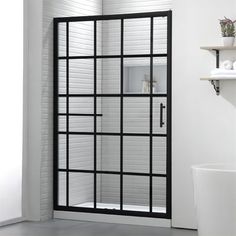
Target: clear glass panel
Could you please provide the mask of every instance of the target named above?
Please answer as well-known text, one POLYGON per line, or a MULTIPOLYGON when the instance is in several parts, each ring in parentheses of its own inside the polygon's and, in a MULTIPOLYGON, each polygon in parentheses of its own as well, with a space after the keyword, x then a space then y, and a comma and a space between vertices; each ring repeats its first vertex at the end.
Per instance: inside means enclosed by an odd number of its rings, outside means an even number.
POLYGON ((97 113, 103 115, 97 117, 97 131, 100 132, 120 132, 120 98, 116 97, 104 97, 100 98, 97 98, 97 113))
POLYGON ((123 208, 124 210, 137 211, 142 211, 149 212, 149 177, 143 176, 124 176, 123 179, 124 186, 123 187, 123 204, 124 202, 123 208))
POLYGON ((103 49, 103 25, 101 21, 97 21, 97 41, 96 39, 97 45, 96 45, 97 47, 97 55, 102 55, 103 49))
POLYGON ((66 132, 66 116, 59 116, 58 119, 59 132, 66 132))
POLYGON ((64 172, 59 172, 58 177, 59 178, 58 183, 59 181, 58 186, 58 205, 61 206, 65 206, 66 204, 66 173, 64 172))
POLYGON ((70 94, 93 94, 94 92, 94 60, 92 59, 72 59, 74 60, 70 60, 69 67, 69 78, 70 76, 69 83, 69 90, 70 94))
POLYGON ((154 86, 153 93, 163 94, 166 94, 167 92, 167 58, 161 57, 159 58, 153 58, 153 79, 154 83, 153 88, 154 86))
POLYGON ((109 94, 114 93, 120 93, 120 59, 114 58, 107 58, 105 59, 98 59, 97 62, 97 93, 109 94))
POLYGON ((67 56, 66 55, 66 23, 59 23, 58 26, 58 53, 59 57, 67 56))
POLYGON ((94 22, 92 21, 83 21, 85 22, 79 21, 81 22, 70 22, 69 25, 69 56, 93 56, 94 54, 94 22))
POLYGON ((150 123, 150 98, 146 98, 146 97, 142 98, 138 97, 133 97, 129 98, 125 97, 124 100, 124 114, 123 119, 124 133, 149 133, 150 129, 149 125, 150 123))
POLYGON ((88 116, 70 116, 69 119, 69 131, 72 132, 94 132, 94 117, 88 116))
POLYGON ((69 173, 69 205, 75 207, 85 207, 92 208, 94 207, 93 203, 94 195, 94 174, 82 173, 69 173))
POLYGON ((59 94, 66 94, 66 60, 59 60, 58 63, 59 63, 58 68, 58 84, 59 94))
POLYGON ((58 158, 59 164, 58 162, 59 169, 66 169, 66 135, 58 135, 58 158))
POLYGON ((106 20, 104 21, 98 21, 97 24, 97 45, 98 45, 97 49, 97 54, 100 55, 120 55, 120 51, 121 31, 121 24, 120 20, 106 20))
POLYGON ((97 170, 108 171, 120 171, 120 137, 118 136, 97 136, 97 170), (101 145, 100 147, 98 146, 101 145))
POLYGON ((166 150, 167 148, 166 137, 153 137, 153 173, 158 174, 166 174, 166 154, 167 156, 166 150))
POLYGON ((149 151, 149 137, 138 137, 132 136, 130 137, 124 136, 123 149, 123 168, 124 172, 149 173, 149 162, 150 158, 149 151))
POLYGON ((120 209, 120 175, 101 174, 97 174, 97 208, 104 209, 120 209))
POLYGON ((128 19, 124 20, 124 54, 149 54, 150 52, 150 18, 138 18, 136 19, 128 19))
POLYGON ((152 207, 153 212, 164 213, 166 213, 166 178, 157 177, 153 177, 153 209, 152 207))
POLYGON ((58 112, 64 114, 66 113, 66 98, 64 97, 59 97, 58 100, 58 112))
POLYGON ((93 135, 88 135, 90 136, 84 135, 70 135, 69 142, 69 167, 70 169, 87 170, 93 170, 94 168, 94 139, 93 135))
POLYGON ((157 97, 153 98, 153 133, 156 134, 166 134, 167 128, 167 99, 163 97, 157 97), (161 110, 162 110, 162 114, 161 115, 161 110), (162 122, 162 126, 161 124, 162 122), (162 106, 162 109, 161 108, 162 106))
POLYGON ((125 58, 124 61, 124 93, 150 93, 150 58, 125 58))
POLYGON ((153 49, 155 54, 167 53, 167 17, 157 17, 159 18, 154 18, 154 30, 153 37, 154 41, 153 39, 153 49))
POLYGON ((69 112, 73 114, 94 114, 94 98, 92 97, 70 97, 69 100, 70 104, 69 105, 69 112))

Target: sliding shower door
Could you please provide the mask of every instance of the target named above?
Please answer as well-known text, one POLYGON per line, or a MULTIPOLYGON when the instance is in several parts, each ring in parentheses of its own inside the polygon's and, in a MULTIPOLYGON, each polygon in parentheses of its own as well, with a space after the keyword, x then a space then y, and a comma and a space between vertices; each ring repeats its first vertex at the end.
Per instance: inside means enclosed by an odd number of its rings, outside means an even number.
POLYGON ((57 210, 154 217, 171 218, 171 11, 163 12, 103 16, 56 18, 54 22, 54 166, 54 209, 57 210))

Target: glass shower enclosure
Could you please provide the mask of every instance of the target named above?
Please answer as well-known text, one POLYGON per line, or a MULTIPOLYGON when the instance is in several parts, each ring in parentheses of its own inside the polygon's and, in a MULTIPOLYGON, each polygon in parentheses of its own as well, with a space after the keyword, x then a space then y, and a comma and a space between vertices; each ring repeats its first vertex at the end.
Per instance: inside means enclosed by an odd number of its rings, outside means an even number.
POLYGON ((151 217, 171 218, 171 21, 171 11, 146 13, 55 18, 54 22, 54 209, 58 210, 151 217))

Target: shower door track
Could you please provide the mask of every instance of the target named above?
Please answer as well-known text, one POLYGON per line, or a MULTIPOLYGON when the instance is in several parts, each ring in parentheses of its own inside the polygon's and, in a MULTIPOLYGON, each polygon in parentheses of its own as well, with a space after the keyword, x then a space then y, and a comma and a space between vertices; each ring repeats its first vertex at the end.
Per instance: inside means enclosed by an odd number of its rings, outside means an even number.
POLYGON ((54 211, 82 212, 119 215, 143 217, 150 217, 167 219, 171 219, 171 98, 172 52, 172 11, 162 11, 160 12, 139 13, 131 14, 105 15, 73 17, 66 17, 54 18, 54 156, 53 173, 54 177, 53 184, 54 198, 53 196, 54 211), (150 85, 152 89, 153 77, 153 57, 165 57, 167 60, 167 94, 154 94, 150 88, 150 94, 125 94, 123 90, 124 81, 123 74, 125 58, 139 58, 141 57, 150 58, 150 85), (150 160, 149 173, 124 172, 123 167, 123 136, 142 136, 150 138, 150 146, 149 150, 150 160), (126 133, 123 129, 123 117, 124 113, 123 100, 126 97, 145 97, 150 98, 150 133, 126 133), (150 54, 144 54, 124 55, 124 20, 129 19, 137 19, 139 18, 150 18, 150 54), (150 178, 149 191, 149 211, 132 211, 123 209, 123 175, 145 176, 150 178), (94 59, 94 94, 69 94, 69 61, 74 59, 94 59), (94 22, 94 56, 69 56, 69 23, 78 21, 90 21, 94 22), (89 170, 79 169, 73 170, 69 168, 69 135, 90 135, 94 137, 94 170, 89 170), (79 207, 70 206, 69 201, 69 173, 89 173, 94 174, 94 203, 93 208, 79 207), (120 85, 121 91, 117 94, 98 94, 96 90, 97 84, 97 58, 120 58, 121 62, 120 69, 120 85), (96 140, 97 135, 120 136, 120 171, 102 171, 97 170, 96 140), (121 24, 121 50, 120 55, 97 55, 97 22, 104 20, 120 20, 121 24), (120 209, 101 209, 97 208, 96 186, 97 174, 111 174, 120 176, 120 209), (97 97, 115 97, 120 98, 120 132, 97 132, 97 118, 103 114, 97 114, 97 97), (167 99, 166 106, 167 104, 167 129, 166 134, 153 134, 153 99, 158 97, 163 97, 167 99), (167 53, 163 53, 157 54, 153 53, 153 24, 154 18, 167 17, 167 53), (153 137, 166 137, 166 144, 167 148, 166 157, 166 174, 159 174, 153 173, 153 150, 152 141, 153 137), (166 178, 166 213, 153 212, 153 200, 152 196, 153 192, 153 177, 161 177, 166 178), (94 98, 94 114, 69 114, 69 97, 89 97, 94 98), (90 116, 94 117, 94 132, 69 132, 69 116, 90 116), (66 142, 66 169, 59 168, 58 137, 60 133, 67 137, 66 142), (59 94, 59 88, 58 84, 59 76, 58 69, 60 60, 66 60, 66 94, 59 94), (58 56, 59 34, 58 26, 61 22, 66 24, 66 56, 58 56), (66 174, 66 204, 62 206, 58 204, 59 184, 59 172, 66 174), (66 125, 67 129, 63 132, 59 132, 58 119, 60 115, 66 117, 66 125), (58 104, 59 98, 66 98, 66 113, 59 113, 58 104))

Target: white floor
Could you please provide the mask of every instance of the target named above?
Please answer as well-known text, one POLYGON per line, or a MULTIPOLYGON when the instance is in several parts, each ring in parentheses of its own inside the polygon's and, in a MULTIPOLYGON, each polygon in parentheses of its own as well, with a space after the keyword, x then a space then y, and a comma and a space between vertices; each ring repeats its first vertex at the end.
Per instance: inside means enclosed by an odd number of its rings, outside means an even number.
MULTIPOLYGON (((123 210, 134 211, 150 212, 149 211, 149 206, 130 205, 129 205, 123 205, 123 210)), ((97 203, 97 208, 102 209, 114 209, 119 210, 121 205, 117 204, 101 203, 97 203)), ((89 208, 93 208, 94 204, 93 202, 87 202, 80 204, 74 206, 76 207, 89 208)), ((166 213, 166 208, 164 207, 153 207, 153 212, 160 213, 166 213)))

